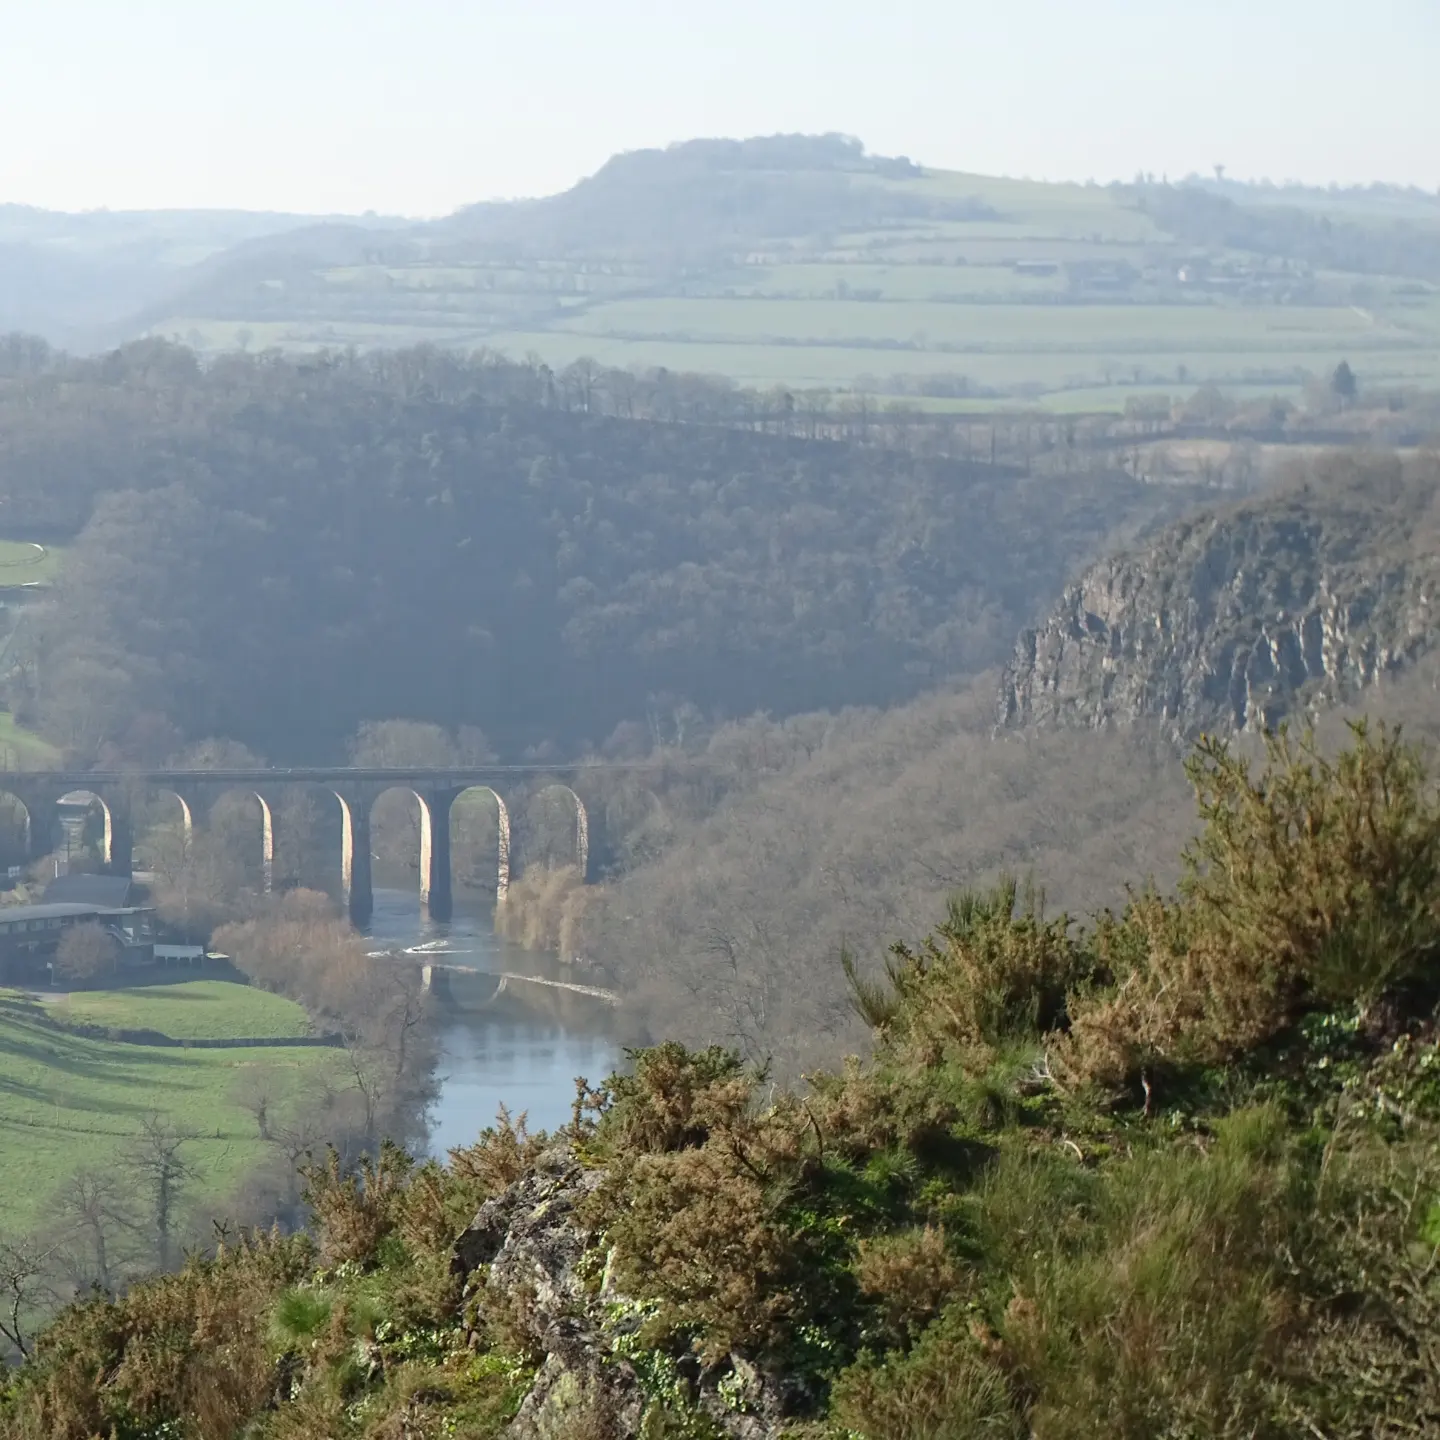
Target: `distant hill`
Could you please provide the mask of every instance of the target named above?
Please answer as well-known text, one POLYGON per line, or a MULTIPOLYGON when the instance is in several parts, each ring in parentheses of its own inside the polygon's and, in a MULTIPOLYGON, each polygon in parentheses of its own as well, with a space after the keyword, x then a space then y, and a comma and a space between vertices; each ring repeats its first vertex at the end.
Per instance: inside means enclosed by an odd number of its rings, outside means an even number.
POLYGON ((733 264, 737 249, 836 229, 851 230, 890 225, 901 219, 945 221, 998 220, 999 214, 982 200, 932 194, 905 182, 922 179, 925 172, 905 159, 892 160, 867 155, 857 141, 834 137, 779 136, 749 141, 698 140, 668 148, 621 154, 565 194, 524 205, 478 205, 433 228, 472 240, 509 241, 523 253, 641 260, 660 266, 733 264))
POLYGON ((1336 458, 1308 484, 1180 523, 1143 549, 1100 561, 1067 590, 1042 626, 1023 632, 1000 686, 999 715, 1005 725, 1063 725, 1097 729, 1151 719, 1178 733, 1260 729, 1334 702, 1354 700, 1399 675, 1440 641, 1440 468, 1432 458, 1403 468, 1397 460, 1336 458))
MULTIPOLYGON (((256 216, 248 230, 232 217, 204 218, 154 217, 162 258, 143 258, 143 273, 90 287, 57 278, 48 300, 12 320, 54 335, 104 323, 106 336, 147 334, 182 340, 200 350, 404 346, 418 343, 536 357, 559 371, 583 357, 612 366, 715 374, 758 387, 856 389, 948 407, 1039 401, 1061 409, 1118 410, 1135 394, 1189 394, 1208 382, 1242 395, 1297 391, 1347 358, 1367 390, 1440 385, 1440 206, 1419 192, 1294 190, 1196 182, 1107 186, 1034 182, 935 170, 904 157, 871 156, 857 140, 831 135, 697 141, 619 155, 567 192, 541 199, 474 205, 431 223, 256 216)), ((44 254, 54 260, 69 244, 51 236, 44 254)))
MULTIPOLYGON (((22 205, 0 204, 0 331, 23 331, 41 335, 52 343, 80 350, 101 348, 135 335, 139 316, 201 274, 210 259, 264 237, 289 232, 314 223, 313 217, 285 213, 205 210, 59 213, 22 205)), ((349 222, 354 228, 387 223, 373 218, 349 222)))

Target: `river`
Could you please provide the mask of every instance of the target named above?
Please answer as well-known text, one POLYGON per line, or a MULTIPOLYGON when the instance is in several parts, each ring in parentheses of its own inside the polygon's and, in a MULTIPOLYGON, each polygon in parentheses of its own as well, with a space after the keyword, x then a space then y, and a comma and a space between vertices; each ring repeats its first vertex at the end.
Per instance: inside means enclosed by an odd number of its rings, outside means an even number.
MULTIPOLYGON (((611 1012, 598 1002, 539 987, 515 987, 534 990, 533 1004, 507 994, 496 1002, 486 992, 494 986, 467 980, 439 999, 438 1038, 441 1052, 439 1096, 430 1113, 430 1152, 442 1158, 451 1147, 470 1143, 494 1118, 501 1103, 516 1117, 526 1112, 530 1130, 552 1129, 570 1119, 577 1075, 596 1083, 612 1071, 620 1050, 612 1037, 611 1012)), ((419 949, 435 960, 494 974, 533 975, 548 979, 575 979, 555 956, 525 950, 495 935, 489 908, 482 902, 456 894, 451 921, 437 924, 424 915, 415 891, 376 888, 369 936, 387 949, 419 949)))

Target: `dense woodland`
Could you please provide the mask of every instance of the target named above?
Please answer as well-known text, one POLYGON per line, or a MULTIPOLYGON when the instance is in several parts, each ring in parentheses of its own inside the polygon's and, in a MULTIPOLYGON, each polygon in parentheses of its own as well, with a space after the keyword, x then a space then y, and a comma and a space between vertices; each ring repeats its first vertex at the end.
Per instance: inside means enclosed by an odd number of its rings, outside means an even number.
MULTIPOLYGON (((864 1043, 838 981, 842 951, 873 952, 889 937, 922 935, 956 889, 985 883, 1003 868, 1041 876, 1050 903, 1080 913, 1120 903, 1137 873, 1169 886, 1178 853, 1194 826, 1180 766, 1185 747, 1170 726, 1151 721, 1105 731, 1070 729, 995 732, 993 677, 988 674, 958 693, 937 693, 896 708, 730 725, 693 741, 691 751, 705 756, 709 786, 678 778, 662 790, 663 804, 632 775, 610 776, 608 801, 591 805, 629 844, 616 877, 586 899, 577 923, 586 949, 620 978, 649 1034, 700 1043, 718 1038, 789 1075, 864 1043)), ((1415 667, 1321 716, 1321 734, 1333 742, 1356 706, 1396 721, 1414 736, 1440 740, 1439 667, 1433 651, 1415 667)))
POLYGON ((309 360, 232 356, 203 367, 187 350, 151 341, 97 360, 45 364, 0 386, 0 496, 14 533, 74 540, 52 601, 29 628, 34 641, 11 705, 75 758, 162 759, 185 742, 225 734, 278 762, 333 757, 361 721, 393 715, 482 729, 503 756, 601 744, 619 722, 643 718, 652 696, 667 696, 725 716, 887 703, 994 662, 1069 574, 1118 536, 1175 513, 1190 493, 1138 483, 1103 460, 1059 478, 983 463, 748 428, 622 419, 556 400, 549 371, 422 352, 309 360))

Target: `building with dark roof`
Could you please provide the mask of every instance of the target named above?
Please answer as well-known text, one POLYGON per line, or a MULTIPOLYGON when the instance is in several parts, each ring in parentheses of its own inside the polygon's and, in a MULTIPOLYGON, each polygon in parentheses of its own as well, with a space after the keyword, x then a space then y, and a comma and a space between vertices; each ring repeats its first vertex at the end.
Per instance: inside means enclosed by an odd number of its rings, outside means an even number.
POLYGON ((51 902, 31 905, 0 907, 0 977, 6 982, 46 977, 65 932, 77 925, 98 924, 114 941, 117 965, 129 966, 152 963, 154 956, 153 910, 147 907, 110 907, 74 902, 51 902))
POLYGON ((138 903, 137 887, 131 877, 126 875, 103 875, 83 873, 69 873, 55 878, 46 885, 42 898, 44 904, 80 904, 112 909, 119 909, 134 906, 138 903))

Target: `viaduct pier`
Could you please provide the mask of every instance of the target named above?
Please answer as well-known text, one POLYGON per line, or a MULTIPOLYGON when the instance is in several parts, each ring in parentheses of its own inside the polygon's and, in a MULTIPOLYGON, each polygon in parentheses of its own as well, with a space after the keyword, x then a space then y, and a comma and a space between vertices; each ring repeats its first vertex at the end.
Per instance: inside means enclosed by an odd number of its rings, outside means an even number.
POLYGON ((373 803, 383 792, 400 787, 414 795, 420 811, 420 884, 422 901, 435 919, 449 919, 452 906, 450 811, 459 796, 473 789, 489 792, 497 806, 497 895, 504 896, 511 876, 511 811, 501 791, 555 789, 569 796, 574 808, 576 863, 583 876, 589 871, 589 815, 571 781, 587 767, 511 765, 438 769, 331 767, 281 769, 0 772, 0 790, 19 802, 26 814, 29 857, 36 860, 51 852, 58 804, 76 793, 92 797, 104 814, 103 863, 109 873, 130 874, 133 865, 134 815, 146 792, 158 791, 175 797, 185 834, 204 827, 218 798, 233 791, 249 795, 257 802, 266 889, 273 885, 278 816, 284 795, 301 787, 327 793, 339 804, 341 827, 341 887, 348 913, 355 924, 366 925, 373 911, 370 820, 373 803))

